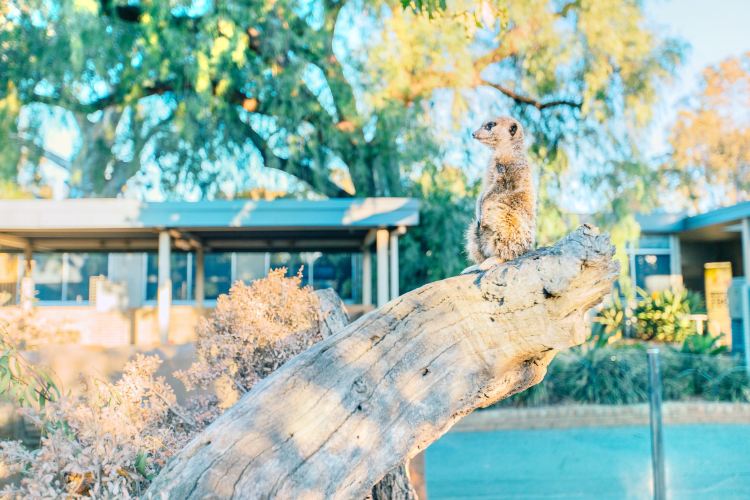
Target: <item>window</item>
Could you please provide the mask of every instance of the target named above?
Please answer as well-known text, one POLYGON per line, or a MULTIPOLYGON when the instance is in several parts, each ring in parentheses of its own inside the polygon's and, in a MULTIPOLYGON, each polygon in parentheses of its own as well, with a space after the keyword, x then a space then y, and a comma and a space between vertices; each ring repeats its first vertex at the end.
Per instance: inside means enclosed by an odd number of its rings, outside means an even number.
POLYGON ((267 253, 263 252, 244 252, 235 254, 236 264, 236 273, 235 280, 240 280, 246 283, 249 283, 254 280, 266 276, 268 270, 267 253))
MULTIPOLYGON (((232 282, 232 253, 227 252, 223 253, 209 253, 205 254, 204 259, 205 276, 204 295, 206 299, 215 299, 222 294, 228 293, 232 282)), ((193 272, 196 270, 193 266, 193 272)))
MULTIPOLYGON (((204 297, 209 300, 216 299, 221 294, 228 293, 232 280, 232 253, 205 253, 204 260, 205 281, 204 288, 204 297)), ((193 253, 179 252, 172 252, 170 256, 170 277, 172 284, 172 301, 192 301, 194 297, 195 269, 195 259, 193 253)), ((147 267, 146 300, 156 300, 158 287, 158 253, 147 253, 147 267)))
POLYGON ((635 277, 636 285, 645 290, 654 290, 661 289, 669 285, 670 269, 670 256, 667 254, 643 254, 635 256, 635 277))
MULTIPOLYGON (((188 272, 189 266, 189 261, 192 261, 192 255, 182 252, 172 252, 170 256, 170 277, 172 284, 172 300, 190 300, 193 298, 191 277, 188 272)), ((158 253, 147 253, 147 271, 146 294, 146 300, 156 300, 158 287, 158 253)))
POLYGON ((55 253, 47 254, 33 254, 33 271, 32 275, 37 293, 37 299, 43 301, 59 301, 63 300, 62 286, 63 278, 63 254, 55 253))
POLYGON ((108 254, 104 253, 39 253, 33 255, 34 265, 32 274, 37 292, 37 299, 41 301, 73 301, 79 303, 88 302, 89 298, 91 277, 107 275, 108 254))
POLYGON ((96 276, 107 275, 108 267, 108 254, 104 253, 69 253, 65 254, 67 276, 64 282, 66 286, 63 300, 82 302, 88 301, 90 296, 90 290, 91 278, 96 276))
POLYGON ((352 253, 341 253, 325 253, 313 262, 314 267, 311 270, 313 288, 318 289, 333 288, 343 300, 354 300, 353 287, 352 253))
POLYGON ((313 252, 290 253, 286 252, 272 253, 270 258, 271 268, 287 266, 287 276, 296 275, 302 265, 303 267, 302 285, 310 285, 317 289, 333 288, 343 300, 353 300, 353 285, 352 254, 345 252, 333 252, 329 253, 313 252))

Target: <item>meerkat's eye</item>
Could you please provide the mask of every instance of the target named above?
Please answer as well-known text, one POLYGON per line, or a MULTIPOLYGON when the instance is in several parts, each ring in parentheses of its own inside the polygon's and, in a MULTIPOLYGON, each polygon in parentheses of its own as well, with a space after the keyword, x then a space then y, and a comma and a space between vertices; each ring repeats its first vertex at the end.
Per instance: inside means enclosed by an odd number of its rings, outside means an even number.
POLYGON ((511 125, 509 129, 509 134, 510 132, 511 137, 513 137, 517 131, 518 127, 515 123, 511 125))
POLYGON ((484 125, 485 130, 489 131, 497 124, 494 122, 489 122, 484 125))

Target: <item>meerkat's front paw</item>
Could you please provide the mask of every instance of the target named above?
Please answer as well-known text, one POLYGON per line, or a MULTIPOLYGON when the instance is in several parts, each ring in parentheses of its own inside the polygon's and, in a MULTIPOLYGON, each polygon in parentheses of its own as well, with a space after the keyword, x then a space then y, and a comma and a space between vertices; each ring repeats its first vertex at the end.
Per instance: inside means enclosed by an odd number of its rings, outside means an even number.
POLYGON ((487 259, 477 266, 479 271, 486 271, 499 264, 501 264, 506 261, 498 257, 494 256, 487 259))
POLYGON ((462 275, 477 272, 481 269, 479 265, 473 265, 464 269, 460 274, 462 275))

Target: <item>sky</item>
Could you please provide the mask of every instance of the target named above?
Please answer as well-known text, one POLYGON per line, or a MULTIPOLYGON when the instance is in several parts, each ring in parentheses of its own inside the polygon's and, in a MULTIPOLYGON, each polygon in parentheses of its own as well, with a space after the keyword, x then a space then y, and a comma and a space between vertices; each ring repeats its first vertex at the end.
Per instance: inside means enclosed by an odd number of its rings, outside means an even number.
POLYGON ((726 58, 739 55, 750 50, 750 0, 646 0, 645 5, 647 18, 665 33, 686 41, 689 45, 684 63, 674 83, 668 87, 660 110, 655 114, 660 118, 655 121, 652 148, 654 153, 662 152, 667 148, 666 133, 669 123, 674 119, 674 111, 678 103, 698 87, 701 72, 706 66, 717 63, 726 58))

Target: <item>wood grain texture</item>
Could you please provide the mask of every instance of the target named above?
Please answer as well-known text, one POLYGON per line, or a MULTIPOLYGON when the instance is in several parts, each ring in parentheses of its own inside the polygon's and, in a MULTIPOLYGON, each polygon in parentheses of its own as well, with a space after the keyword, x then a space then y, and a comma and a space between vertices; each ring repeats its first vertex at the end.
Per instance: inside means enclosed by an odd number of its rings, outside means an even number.
POLYGON ((440 437, 462 416, 539 383, 556 352, 583 342, 588 332, 584 314, 608 293, 618 272, 609 238, 584 225, 550 248, 540 249, 485 271, 453 277, 417 289, 366 315, 297 356, 261 382, 174 457, 149 488, 147 498, 364 498, 382 477, 440 437))

